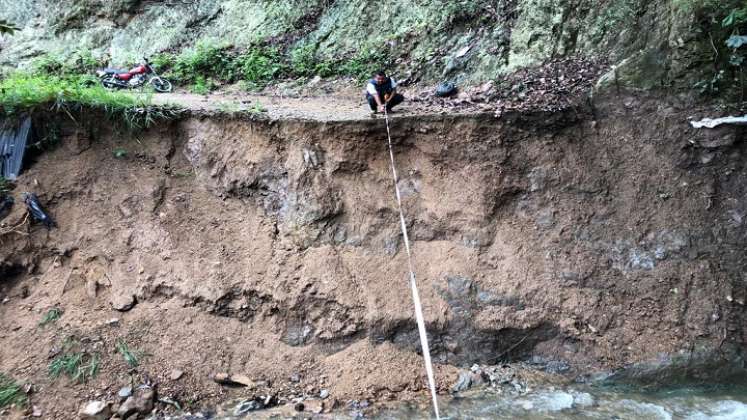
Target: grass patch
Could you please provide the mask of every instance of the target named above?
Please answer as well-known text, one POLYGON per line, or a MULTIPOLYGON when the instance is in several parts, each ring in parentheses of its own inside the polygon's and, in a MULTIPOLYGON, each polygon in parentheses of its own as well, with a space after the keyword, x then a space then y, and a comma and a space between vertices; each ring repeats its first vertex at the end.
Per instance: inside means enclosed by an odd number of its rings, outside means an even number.
POLYGON ((42 327, 48 324, 55 322, 61 318, 63 311, 59 308, 55 307, 47 311, 40 322, 39 321, 39 326, 42 327))
POLYGON ((86 382, 97 375, 99 370, 99 359, 97 354, 90 355, 86 353, 73 352, 75 353, 67 353, 54 359, 49 366, 49 373, 52 378, 56 379, 64 374, 74 381, 82 383, 86 382))
POLYGON ((70 77, 66 78, 54 76, 40 76, 23 73, 15 73, 0 81, 0 107, 8 113, 13 113, 19 110, 26 110, 41 106, 53 105, 59 107, 69 104, 77 104, 112 111, 150 105, 150 98, 146 96, 135 96, 119 92, 109 91, 99 84, 97 79, 86 76, 70 77))
POLYGON ((116 349, 122 356, 125 362, 129 367, 134 369, 138 367, 143 356, 143 353, 130 349, 126 342, 123 340, 119 340, 116 345, 116 349))
POLYGON ((93 378, 99 373, 100 363, 99 355, 96 352, 92 354, 84 351, 74 351, 68 348, 55 357, 49 365, 48 372, 51 378, 56 379, 64 375, 74 382, 84 383, 93 378))
POLYGON ((2 408, 13 405, 20 406, 25 406, 28 401, 26 396, 19 385, 11 378, 4 374, 0 373, 0 408, 2 408))
POLYGON ((65 112, 72 118, 72 113, 84 110, 101 110, 114 122, 123 123, 128 130, 134 131, 152 126, 159 121, 176 118, 182 112, 181 108, 173 106, 155 106, 151 104, 152 93, 136 95, 128 93, 106 90, 95 77, 81 75, 65 77, 36 75, 29 73, 14 73, 0 81, 0 108, 6 114, 10 115, 26 111, 32 111, 43 108, 65 112))

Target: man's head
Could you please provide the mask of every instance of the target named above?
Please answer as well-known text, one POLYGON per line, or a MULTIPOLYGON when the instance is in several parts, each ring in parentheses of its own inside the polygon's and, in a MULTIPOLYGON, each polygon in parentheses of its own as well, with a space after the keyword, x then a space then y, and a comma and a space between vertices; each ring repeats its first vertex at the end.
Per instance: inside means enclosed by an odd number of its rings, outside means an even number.
POLYGON ((383 71, 379 71, 375 73, 374 78, 374 79, 377 84, 382 84, 386 81, 387 77, 385 72, 383 71))

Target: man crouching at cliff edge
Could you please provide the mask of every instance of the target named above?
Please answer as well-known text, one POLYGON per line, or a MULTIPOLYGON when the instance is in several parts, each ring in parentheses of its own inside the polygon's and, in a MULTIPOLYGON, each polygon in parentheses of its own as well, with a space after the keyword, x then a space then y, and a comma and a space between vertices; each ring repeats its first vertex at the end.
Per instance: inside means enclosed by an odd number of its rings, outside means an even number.
POLYGON ((382 112, 386 109, 387 112, 391 112, 392 108, 404 101, 404 96, 396 92, 397 82, 392 78, 387 76, 384 71, 378 71, 368 83, 366 89, 366 98, 372 111, 372 116, 378 112, 382 112))

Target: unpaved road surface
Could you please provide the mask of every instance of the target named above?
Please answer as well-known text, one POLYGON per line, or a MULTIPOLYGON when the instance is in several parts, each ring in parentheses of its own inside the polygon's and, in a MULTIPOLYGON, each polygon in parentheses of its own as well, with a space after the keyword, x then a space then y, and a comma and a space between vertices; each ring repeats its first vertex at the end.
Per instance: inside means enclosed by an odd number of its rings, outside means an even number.
MULTIPOLYGON (((339 95, 294 97, 275 95, 263 95, 216 93, 208 95, 181 93, 175 93, 154 95, 153 100, 154 104, 175 104, 193 111, 233 113, 243 111, 255 112, 264 114, 275 120, 294 119, 321 121, 353 121, 374 118, 363 96, 339 95)), ((491 111, 495 107, 484 104, 473 104, 456 101, 443 101, 439 102, 411 100, 406 99, 404 103, 397 107, 391 115, 394 118, 405 115, 418 115, 463 113, 475 113, 491 111)))

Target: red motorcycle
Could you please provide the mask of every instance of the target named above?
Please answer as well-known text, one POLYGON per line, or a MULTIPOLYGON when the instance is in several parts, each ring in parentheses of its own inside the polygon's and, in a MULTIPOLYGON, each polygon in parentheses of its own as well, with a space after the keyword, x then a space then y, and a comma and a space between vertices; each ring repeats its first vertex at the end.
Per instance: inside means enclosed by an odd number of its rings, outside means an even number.
POLYGON ((109 89, 132 89, 139 88, 147 84, 151 84, 157 92, 167 93, 172 91, 172 84, 167 80, 159 76, 147 58, 144 58, 144 64, 141 64, 128 71, 120 69, 108 68, 97 71, 97 75, 100 79, 103 86, 109 89))

